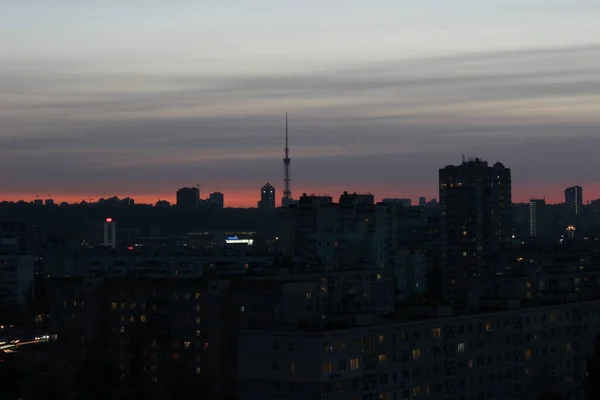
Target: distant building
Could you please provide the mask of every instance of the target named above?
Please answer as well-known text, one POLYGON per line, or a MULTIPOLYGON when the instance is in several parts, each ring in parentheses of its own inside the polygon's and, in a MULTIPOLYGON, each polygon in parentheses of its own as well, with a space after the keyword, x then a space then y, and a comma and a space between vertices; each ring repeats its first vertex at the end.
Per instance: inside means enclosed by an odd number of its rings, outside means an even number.
POLYGON ((258 203, 258 208, 263 209, 274 209, 276 204, 275 195, 275 189, 270 183, 266 183, 261 189, 261 199, 258 203))
POLYGON ((575 186, 567 188, 564 192, 565 198, 565 204, 572 214, 577 215, 581 214, 583 207, 583 196, 582 192, 583 190, 581 186, 575 186))
POLYGON ((411 207, 412 205, 412 200, 407 198, 385 198, 381 201, 386 204, 399 204, 405 207, 411 207))
POLYGON ((195 209, 199 206, 200 202, 200 192, 198 188, 185 187, 177 190, 177 208, 184 210, 191 210, 195 209))
POLYGON ((441 258, 445 284, 444 295, 447 299, 466 298, 469 278, 492 272, 491 265, 502 249, 509 245, 511 236, 511 179, 510 170, 500 163, 496 163, 492 168, 487 163, 476 157, 457 166, 447 166, 439 171, 440 212, 441 258))
POLYGON ((419 200, 419 206, 421 207, 425 207, 427 203, 426 198, 427 197, 420 197, 419 200))
POLYGON ((171 207, 171 203, 169 201, 165 200, 158 200, 155 205, 155 207, 160 208, 169 208, 171 207))
POLYGON ((104 247, 116 248, 116 224, 111 217, 105 219, 104 228, 104 247))
POLYGON ((544 199, 531 199, 529 205, 529 234, 531 237, 544 236, 545 217, 546 209, 546 204, 544 199))
POLYGON ((210 194, 208 203, 209 207, 211 207, 217 209, 223 209, 224 207, 224 197, 223 193, 217 192, 215 192, 210 194))

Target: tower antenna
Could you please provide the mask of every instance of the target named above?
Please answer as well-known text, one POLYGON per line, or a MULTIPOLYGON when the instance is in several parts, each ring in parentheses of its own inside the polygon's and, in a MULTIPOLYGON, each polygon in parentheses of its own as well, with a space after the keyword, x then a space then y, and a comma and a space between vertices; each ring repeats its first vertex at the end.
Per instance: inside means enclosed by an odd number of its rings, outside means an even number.
POLYGON ((282 206, 286 206, 290 203, 291 199, 290 172, 290 167, 291 161, 289 156, 288 137, 288 115, 286 110, 285 129, 285 147, 283 163, 284 165, 284 189, 283 193, 282 206))

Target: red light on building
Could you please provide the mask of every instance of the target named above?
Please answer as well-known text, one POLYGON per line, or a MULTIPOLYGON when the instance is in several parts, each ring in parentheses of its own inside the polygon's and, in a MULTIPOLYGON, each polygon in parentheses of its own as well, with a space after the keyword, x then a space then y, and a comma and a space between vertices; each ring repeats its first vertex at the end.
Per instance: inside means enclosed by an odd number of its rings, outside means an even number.
POLYGON ((106 222, 108 223, 112 223, 112 218, 106 218, 106 222))
POLYGON ((135 249, 134 248, 133 246, 129 246, 128 249, 129 250, 131 251, 135 249))

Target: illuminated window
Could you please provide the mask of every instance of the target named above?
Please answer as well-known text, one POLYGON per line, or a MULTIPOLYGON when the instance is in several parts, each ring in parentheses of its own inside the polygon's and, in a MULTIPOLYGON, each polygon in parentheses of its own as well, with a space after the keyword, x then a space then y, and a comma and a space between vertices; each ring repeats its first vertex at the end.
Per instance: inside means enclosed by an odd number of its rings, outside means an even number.
POLYGON ((492 329, 492 325, 491 321, 487 321, 489 322, 486 322, 485 329, 485 331, 490 331, 492 329))
POLYGON ((526 360, 530 360, 532 356, 532 351, 531 349, 527 349, 525 352, 525 358, 526 360))
POLYGON ((204 344, 204 349, 207 350, 209 345, 209 344, 210 343, 206 342, 204 344))
POLYGON ((333 347, 330 342, 325 342, 323 348, 325 353, 332 353, 333 351, 333 347))
POLYGON ((240 312, 243 312, 241 313, 245 312, 245 307, 244 306, 240 306, 240 312))
POLYGON ((125 328, 126 327, 122 326, 120 328, 120 333, 124 333, 125 332, 125 328))
POLYGON ((420 356, 420 350, 418 349, 413 349, 412 352, 412 356, 413 360, 417 360, 420 356))
POLYGON ((191 346, 191 342, 187 341, 185 342, 184 343, 184 348, 190 348, 191 346))
POLYGON ((356 370, 360 368, 360 363, 359 358, 352 358, 350 361, 351 370, 356 370))
POLYGON ((465 349, 465 344, 463 343, 458 343, 457 348, 457 352, 460 353, 464 353, 465 349))
POLYGON ((125 303, 122 302, 120 305, 120 308, 123 309, 125 308, 125 303))
POLYGON ((332 371, 332 364, 331 362, 327 362, 323 364, 323 372, 326 373, 331 373, 332 371))
POLYGON ((198 306, 197 304, 196 308, 196 312, 200 312, 201 309, 199 304, 198 306))
POLYGON ((195 296, 196 300, 200 299, 200 293, 198 292, 196 292, 195 296))
POLYGON ((145 315, 143 315, 140 317, 140 321, 142 322, 146 322, 146 320, 147 320, 145 315))
POLYGON ((189 292, 186 292, 185 295, 185 299, 188 300, 192 297, 191 296, 189 292))
POLYGON ((385 364, 387 360, 387 356, 384 354, 380 354, 378 358, 379 358, 379 364, 381 365, 385 364))
POLYGON ((306 292, 306 294, 305 295, 307 300, 313 299, 312 298, 312 292, 306 292))
POLYGON ((199 324, 201 323, 201 319, 200 317, 196 317, 195 322, 197 323, 195 324, 199 324))
POLYGON ((378 339, 379 343, 379 344, 383 344, 385 341, 385 336, 383 335, 379 335, 378 339))
POLYGON ((116 302, 112 302, 111 308, 114 309, 118 308, 117 307, 117 303, 116 302))
POLYGON ((527 288, 531 288, 531 282, 527 281, 529 282, 526 282, 526 286, 527 288))
POLYGON ((288 365, 288 372, 293 374, 296 371, 295 364, 294 362, 289 362, 288 365))
POLYGON ((196 337, 202 336, 201 335, 201 331, 200 330, 196 330, 196 337))
POLYGON ((437 338, 441 337, 441 329, 439 328, 433 328, 432 330, 432 334, 433 338, 437 338))
POLYGON ((201 373, 201 369, 202 368, 198 367, 196 369, 196 374, 200 374, 201 373))
POLYGON ((135 322, 135 316, 131 315, 129 319, 129 322, 135 322))
POLYGON ((382 278, 382 274, 378 273, 376 276, 377 280, 381 280, 382 278))

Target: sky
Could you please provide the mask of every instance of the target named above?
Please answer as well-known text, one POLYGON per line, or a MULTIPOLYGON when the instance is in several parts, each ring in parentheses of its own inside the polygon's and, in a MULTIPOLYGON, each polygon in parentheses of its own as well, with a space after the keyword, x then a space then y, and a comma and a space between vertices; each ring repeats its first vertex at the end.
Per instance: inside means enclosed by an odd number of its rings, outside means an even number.
POLYGON ((286 110, 289 114, 292 190, 294 198, 305 192, 337 196, 344 190, 375 194, 376 199, 387 197, 437 197, 438 168, 460 163, 462 155, 500 162, 511 168, 515 201, 544 196, 550 202, 562 201, 564 188, 582 184, 586 201, 600 196, 600 0, 327 0, 212 0, 105 0, 96 2, 75 0, 0 0, 0 198, 11 200, 52 197, 59 201, 78 201, 116 195, 153 203, 159 199, 173 200, 178 187, 200 185, 202 198, 214 191, 224 192, 226 206, 255 206, 265 182, 275 185, 279 198, 283 188, 283 154, 286 110))

